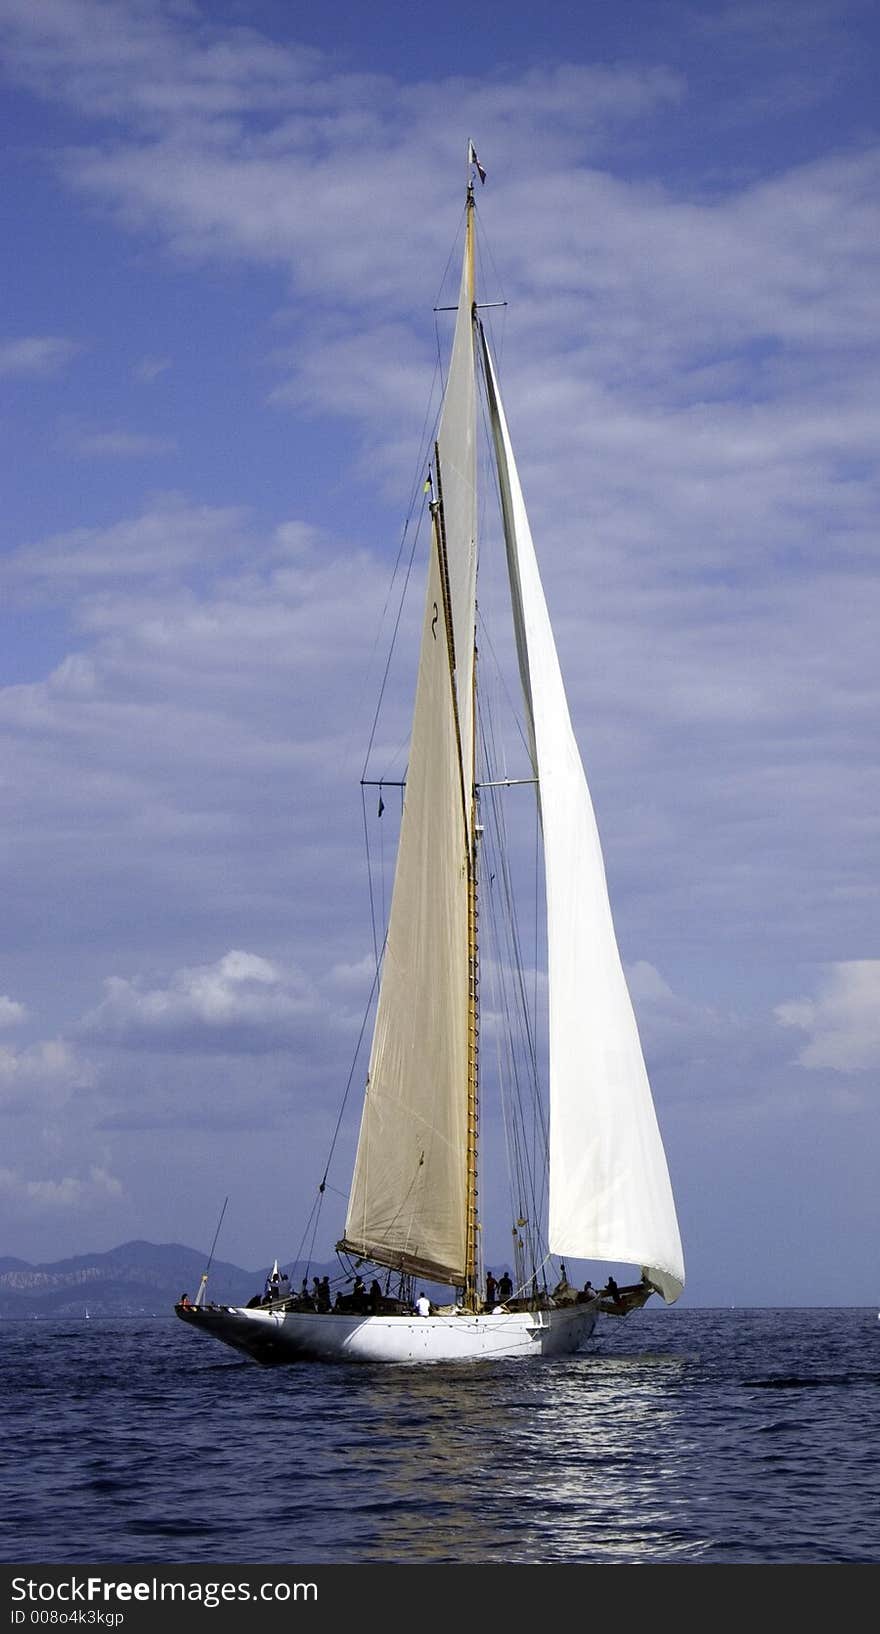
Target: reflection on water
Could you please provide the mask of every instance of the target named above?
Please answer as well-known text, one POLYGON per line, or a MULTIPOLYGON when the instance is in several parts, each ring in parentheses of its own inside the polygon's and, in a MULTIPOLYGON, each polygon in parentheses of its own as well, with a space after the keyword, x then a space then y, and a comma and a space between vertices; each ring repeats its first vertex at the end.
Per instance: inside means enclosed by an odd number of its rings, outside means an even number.
POLYGON ((405 1562, 416 1547, 423 1562, 501 1561, 529 1563, 688 1558, 702 1544, 677 1529, 676 1511, 683 1503, 666 1448, 684 1438, 678 1387, 685 1365, 680 1356, 606 1357, 589 1354, 531 1367, 508 1363, 494 1367, 372 1370, 356 1379, 348 1412, 372 1424, 370 1442, 349 1447, 349 1466, 355 1487, 371 1488, 379 1476, 386 1497, 381 1526, 369 1540, 363 1559, 405 1562), (426 1535, 424 1510, 430 1504, 431 1522, 426 1535))
POLYGON ((582 1355, 543 1362, 424 1367, 300 1365, 265 1370, 170 1322, 0 1324, 0 1388, 7 1406, 8 1505, 0 1518, 0 1559, 51 1563, 79 1561, 314 1563, 723 1563, 874 1562, 877 1558, 880 1337, 875 1311, 681 1311, 677 1307, 602 1326, 582 1355))

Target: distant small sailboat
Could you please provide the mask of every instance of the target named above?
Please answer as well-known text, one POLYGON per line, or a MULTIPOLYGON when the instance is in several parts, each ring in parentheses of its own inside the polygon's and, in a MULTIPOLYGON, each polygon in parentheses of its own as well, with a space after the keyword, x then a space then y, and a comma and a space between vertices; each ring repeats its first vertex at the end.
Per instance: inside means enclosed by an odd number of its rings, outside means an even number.
MULTIPOLYGON (((485 178, 470 144, 463 261, 450 367, 424 495, 431 540, 411 736, 395 878, 357 1152, 339 1254, 386 1271, 385 1291, 355 1282, 356 1293, 331 1311, 307 1296, 274 1298, 271 1289, 247 1306, 178 1303, 180 1319, 262 1362, 309 1360, 428 1362, 551 1356, 574 1353, 593 1330, 599 1314, 626 1315, 656 1293, 671 1304, 684 1289, 684 1266, 674 1201, 636 1023, 616 942, 598 833, 568 705, 493 359, 477 308, 474 283, 474 172, 485 178), (490 812, 500 791, 515 782, 536 786, 543 839, 549 991, 549 1126, 537 1125, 541 1164, 528 1148, 514 1228, 515 1283, 483 1271, 478 1193, 480 974, 478 911, 495 879, 507 881, 504 823, 490 812), (487 764, 492 741, 483 729, 476 645, 478 380, 480 376, 500 507, 513 634, 521 684, 528 776, 510 779, 487 764), (638 1266, 640 1281, 579 1291, 547 1272, 551 1256, 638 1266), (450 1302, 435 1308, 418 1289, 424 1281, 450 1288, 450 1302), (480 857, 497 833, 499 868, 481 867, 480 857), (549 1195, 532 1177, 549 1174, 549 1195)), ((504 1013, 493 1023, 513 1039, 509 1059, 534 1060, 534 1029, 516 1033, 504 1013)), ((517 1066, 500 1069, 511 1101, 518 1100, 517 1066)))

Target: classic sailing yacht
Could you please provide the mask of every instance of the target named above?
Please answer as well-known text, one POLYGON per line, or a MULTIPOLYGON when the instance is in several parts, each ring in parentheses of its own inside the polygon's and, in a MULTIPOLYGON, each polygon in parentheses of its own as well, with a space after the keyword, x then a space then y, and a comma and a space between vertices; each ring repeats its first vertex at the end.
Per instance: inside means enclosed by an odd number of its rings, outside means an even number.
POLYGON ((684 1288, 683 1258, 672 1192, 634 1015, 616 943, 596 823, 568 707, 497 377, 474 296, 474 174, 485 175, 469 145, 464 256, 450 366, 426 491, 431 543, 411 738, 395 876, 360 1132, 340 1254, 384 1270, 385 1294, 321 1309, 298 1297, 243 1307, 177 1306, 180 1318, 263 1362, 308 1359, 404 1362, 461 1361, 571 1354, 591 1335, 600 1310, 623 1315, 656 1293, 671 1304, 684 1288), (477 415, 479 370, 490 422, 531 771, 539 803, 545 869, 549 1008, 549 1252, 560 1257, 640 1267, 640 1281, 623 1289, 575 1292, 563 1274, 550 1288, 545 1261, 522 1269, 508 1299, 487 1304, 482 1274, 477 1182, 479 1004, 478 892, 483 824, 476 747, 477 415), (449 1303, 414 1305, 412 1296, 425 1281, 449 1289, 449 1303))

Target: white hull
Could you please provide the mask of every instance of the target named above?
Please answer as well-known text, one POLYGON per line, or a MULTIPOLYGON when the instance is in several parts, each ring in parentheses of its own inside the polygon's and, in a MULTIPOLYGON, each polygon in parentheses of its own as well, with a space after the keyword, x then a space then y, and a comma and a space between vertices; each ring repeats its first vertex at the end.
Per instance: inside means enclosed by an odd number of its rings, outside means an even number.
POLYGON ((465 1362, 572 1355, 593 1332, 597 1315, 597 1300, 586 1303, 545 1310, 502 1312, 496 1314, 378 1315, 327 1314, 242 1307, 177 1308, 177 1314, 189 1324, 266 1364, 306 1361, 416 1363, 465 1362))

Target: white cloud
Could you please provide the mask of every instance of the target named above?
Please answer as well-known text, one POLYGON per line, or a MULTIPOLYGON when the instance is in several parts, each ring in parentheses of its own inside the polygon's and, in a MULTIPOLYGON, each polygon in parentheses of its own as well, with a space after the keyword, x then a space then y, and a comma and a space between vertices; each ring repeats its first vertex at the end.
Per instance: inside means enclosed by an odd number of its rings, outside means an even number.
POLYGON ((129 583, 134 577, 153 580, 171 574, 179 576, 190 566, 213 567, 230 556, 243 554, 250 541, 246 513, 240 507, 215 507, 193 504, 180 494, 172 492, 156 496, 136 515, 126 517, 104 528, 79 527, 21 548, 10 557, 6 570, 7 584, 25 591, 67 597, 75 587, 84 590, 98 581, 129 583))
POLYGON ((297 969, 284 970, 258 955, 234 949, 214 964, 181 969, 165 987, 148 987, 141 981, 113 977, 105 981, 105 999, 81 1021, 81 1032, 96 1040, 124 1044, 153 1045, 159 1048, 175 1047, 272 1050, 296 1035, 303 1022, 322 1010, 314 985, 297 969))
POLYGON ((829 1069, 837 1072, 850 1073, 880 1068, 880 958, 835 963, 829 969, 817 998, 804 997, 778 1006, 775 1013, 782 1026, 800 1030, 808 1035, 808 1041, 798 1055, 799 1064, 810 1069, 829 1069))
POLYGON ((108 458, 112 459, 149 458, 174 452, 176 445, 173 439, 159 435, 115 429, 102 431, 70 430, 64 436, 65 447, 77 455, 86 458, 108 458))
POLYGON ((134 368, 132 372, 133 378, 141 384, 150 385, 172 368, 172 360, 167 357, 144 357, 134 368))
POLYGON ((11 377, 38 378, 56 375, 82 350, 80 343, 58 336, 28 336, 0 343, 0 377, 11 377))
POLYGON ((58 1108, 77 1090, 90 1086, 95 1081, 93 1068, 72 1045, 60 1038, 35 1043, 17 1051, 8 1046, 0 1046, 0 1106, 6 1110, 28 1114, 51 1107, 58 1108))
POLYGON ((298 520, 290 520, 277 525, 274 534, 274 541, 279 558, 302 558, 315 549, 320 537, 314 526, 298 520))
POLYGON ((85 1177, 69 1175, 58 1178, 28 1179, 8 1168, 0 1168, 0 1200, 31 1213, 38 1213, 44 1210, 82 1210, 107 1201, 121 1199, 124 1195, 123 1184, 103 1167, 92 1166, 85 1177))
POLYGON ((22 1004, 4 995, 0 995, 0 1028, 6 1028, 18 1025, 27 1018, 27 1008, 22 1004))

